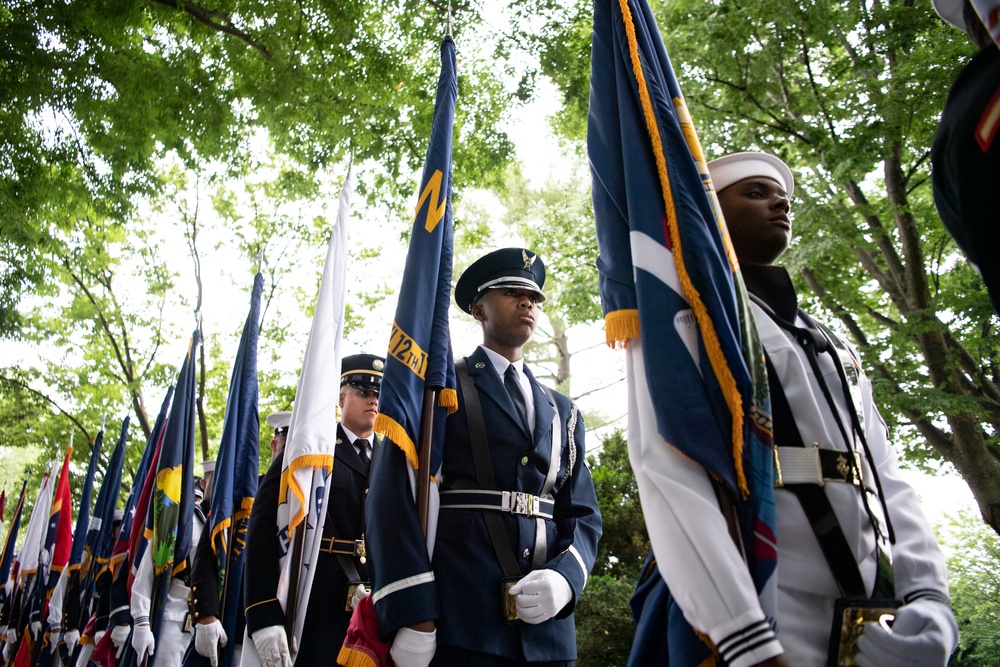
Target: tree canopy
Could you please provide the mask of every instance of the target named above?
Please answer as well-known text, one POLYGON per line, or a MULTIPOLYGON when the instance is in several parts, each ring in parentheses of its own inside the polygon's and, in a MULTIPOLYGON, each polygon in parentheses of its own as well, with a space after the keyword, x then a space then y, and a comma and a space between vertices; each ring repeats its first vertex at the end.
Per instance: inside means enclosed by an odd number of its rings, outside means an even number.
MULTIPOLYGON (((807 308, 823 309, 862 352, 885 418, 909 460, 932 470, 947 461, 968 481, 985 519, 1000 532, 1000 388, 997 320, 983 286, 944 229, 933 205, 929 180, 929 150, 951 80, 975 50, 962 33, 938 19, 928 2, 885 0, 861 2, 770 0, 674 0, 654 5, 661 32, 708 158, 750 149, 775 153, 790 165, 797 180, 792 212, 796 240, 782 261, 791 269, 807 308)), ((580 1, 572 17, 553 22, 542 36, 544 70, 559 86, 564 99, 560 128, 580 139, 587 106, 590 4, 580 1)))

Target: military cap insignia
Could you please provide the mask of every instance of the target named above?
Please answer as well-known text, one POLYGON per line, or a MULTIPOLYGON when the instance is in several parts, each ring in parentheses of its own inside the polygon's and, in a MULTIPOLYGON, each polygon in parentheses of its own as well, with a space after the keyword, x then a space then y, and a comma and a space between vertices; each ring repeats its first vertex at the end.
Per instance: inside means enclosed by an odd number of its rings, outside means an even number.
POLYGON ((384 366, 384 365, 383 361, 379 359, 375 359, 373 362, 373 369, 377 371, 382 371, 384 366))
POLYGON ((522 249, 523 268, 526 270, 530 270, 534 262, 538 255, 533 255, 529 257, 526 250, 522 249))

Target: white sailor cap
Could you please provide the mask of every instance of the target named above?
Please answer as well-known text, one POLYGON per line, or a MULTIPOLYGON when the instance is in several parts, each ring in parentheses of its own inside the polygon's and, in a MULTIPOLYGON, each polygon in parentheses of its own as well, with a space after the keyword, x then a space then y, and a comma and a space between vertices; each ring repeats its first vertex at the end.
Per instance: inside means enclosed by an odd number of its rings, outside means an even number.
POLYGON ((265 420, 267 424, 273 428, 276 434, 282 434, 287 433, 290 423, 292 412, 290 411, 281 411, 270 414, 265 420))
POLYGON ((962 31, 966 31, 966 22, 964 16, 964 0, 932 0, 933 7, 936 12, 943 20, 962 31))
POLYGON ((770 178, 784 186, 787 196, 791 198, 794 187, 794 178, 788 166, 776 156, 761 152, 742 152, 728 155, 713 160, 708 163, 709 172, 716 192, 720 192, 730 185, 746 178, 755 177, 765 177, 770 178))

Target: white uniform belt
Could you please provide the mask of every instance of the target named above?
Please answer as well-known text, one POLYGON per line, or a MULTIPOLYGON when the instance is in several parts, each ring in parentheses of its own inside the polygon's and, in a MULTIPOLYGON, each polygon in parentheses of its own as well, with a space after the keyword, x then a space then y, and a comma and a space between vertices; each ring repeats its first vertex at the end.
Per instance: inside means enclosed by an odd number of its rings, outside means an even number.
POLYGON ((440 494, 441 507, 461 509, 492 510, 519 515, 549 519, 553 519, 554 501, 519 491, 502 491, 471 489, 444 490, 440 494))
POLYGON ((822 486, 827 482, 839 482, 860 485, 862 471, 859 452, 850 452, 820 448, 816 443, 811 447, 775 447, 775 487, 781 487, 790 484, 813 484, 822 486))
POLYGON ((190 592, 190 588, 183 583, 183 581, 177 578, 172 578, 169 589, 169 594, 174 596, 174 597, 186 600, 189 596, 190 592))

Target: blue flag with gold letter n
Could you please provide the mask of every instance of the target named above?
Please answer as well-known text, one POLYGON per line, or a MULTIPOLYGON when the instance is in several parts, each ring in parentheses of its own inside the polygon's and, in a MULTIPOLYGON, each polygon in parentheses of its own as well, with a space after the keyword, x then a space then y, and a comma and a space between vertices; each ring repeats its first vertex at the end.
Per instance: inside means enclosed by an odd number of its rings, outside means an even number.
MULTIPOLYGON (((643 0, 595 0, 588 141, 599 252, 600 287, 609 345, 626 348, 630 367, 630 393, 650 399, 631 401, 630 427, 657 446, 672 446, 703 466, 712 478, 720 481, 720 495, 728 498, 731 532, 735 535, 766 614, 772 614, 776 559, 770 407, 761 352, 733 251, 691 119, 648 4, 643 0)), ((664 601, 670 596, 650 593, 648 577, 637 593, 640 610, 632 664, 654 655, 658 664, 700 664, 718 653, 703 634, 695 633, 678 610, 642 609, 642 602, 664 601)), ((646 569, 649 577, 659 578, 656 567, 646 569)))
POLYGON ((439 390, 438 404, 435 410, 434 440, 430 470, 435 472, 441 464, 445 416, 458 409, 454 365, 450 342, 448 310, 450 303, 453 247, 452 212, 450 203, 452 138, 457 91, 454 42, 447 36, 441 44, 441 67, 430 141, 419 190, 418 201, 383 376, 379 400, 379 413, 375 428, 403 450, 414 468, 418 466, 417 451, 421 421, 421 410, 425 389, 439 390))

